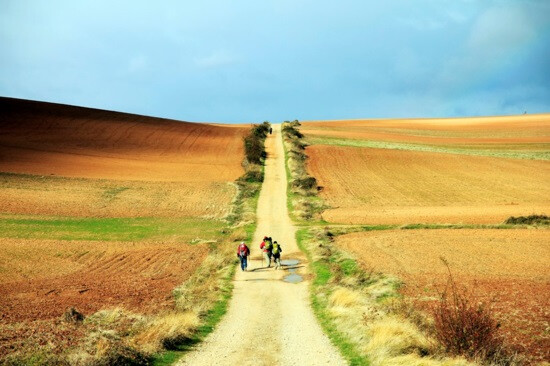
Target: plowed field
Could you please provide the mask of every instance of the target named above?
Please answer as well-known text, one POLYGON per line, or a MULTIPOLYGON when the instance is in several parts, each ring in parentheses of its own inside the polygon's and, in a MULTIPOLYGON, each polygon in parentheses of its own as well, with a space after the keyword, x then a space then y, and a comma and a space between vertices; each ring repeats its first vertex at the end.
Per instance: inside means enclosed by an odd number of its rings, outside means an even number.
POLYGON ((309 173, 316 177, 323 189, 321 194, 332 208, 323 213, 324 220, 340 223, 364 224, 451 223, 500 223, 508 217, 550 212, 550 165, 546 159, 550 151, 550 115, 512 117, 430 120, 351 121, 304 123, 302 130, 313 145, 307 148, 309 173))
POLYGON ((75 306, 86 315, 103 308, 120 306, 133 311, 149 312, 172 304, 171 290, 188 278, 201 263, 208 251, 205 245, 187 245, 177 244, 167 245, 150 243, 58 241, 40 240, 2 239, 2 250, 0 258, 0 312, 3 322, 10 323, 25 320, 51 319, 60 317, 68 306, 75 306))
POLYGON ((228 214, 230 203, 236 193, 236 188, 230 182, 173 182, 113 180, 10 174, 0 174, 0 199, 2 203, 0 213, 71 216, 86 217, 196 217, 222 218, 228 214))
POLYGON ((242 138, 249 128, 181 122, 149 117, 55 104, 0 98, 0 172, 7 173, 0 176, 0 198, 3 202, 0 212, 6 213, 90 216, 195 216, 224 217, 236 191, 228 184, 244 173, 241 164, 244 155, 242 138))
POLYGON ((361 224, 454 223, 500 223, 510 216, 529 215, 533 213, 550 212, 550 163, 543 161, 495 158, 409 151, 314 145, 306 149, 310 159, 308 165, 309 173, 316 177, 323 188, 322 195, 332 208, 323 213, 323 218, 330 222, 361 224))
POLYGON ((74 307, 87 316, 101 309, 121 308, 141 314, 155 312, 173 307, 172 290, 187 279, 203 261, 208 251, 206 245, 197 245, 115 242, 95 242, 0 239, 2 247, 0 254, 0 359, 13 352, 28 347, 51 345, 60 352, 79 343, 86 336, 85 328, 68 324, 61 319, 67 307, 74 307))
POLYGON ((436 288, 442 289, 447 277, 446 269, 439 257, 444 257, 449 263, 455 279, 459 284, 467 287, 482 300, 493 300, 493 305, 508 341, 514 344, 533 361, 550 361, 550 337, 548 333, 550 318, 550 275, 548 271, 550 260, 550 250, 549 229, 533 230, 519 229, 509 230, 398 230, 356 233, 345 235, 337 238, 337 244, 357 255, 365 268, 395 275, 404 281, 403 293, 417 299, 419 303, 429 304, 437 295, 436 288))
POLYGON ((182 122, 78 107, 0 98, 0 127, 0 171, 29 174, 123 180, 197 182, 218 182, 233 181, 242 174, 243 145, 242 138, 248 131, 248 127, 227 127, 215 125, 182 122))

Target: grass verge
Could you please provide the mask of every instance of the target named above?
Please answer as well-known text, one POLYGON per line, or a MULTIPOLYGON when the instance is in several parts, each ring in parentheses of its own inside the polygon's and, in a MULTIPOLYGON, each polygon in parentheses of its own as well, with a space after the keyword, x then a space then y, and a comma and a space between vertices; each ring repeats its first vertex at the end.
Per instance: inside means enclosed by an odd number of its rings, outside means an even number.
POLYGON ((305 152, 307 145, 303 140, 304 136, 299 130, 300 125, 299 121, 295 120, 291 122, 285 121, 282 125, 282 131, 285 153, 286 168, 288 185, 287 194, 287 203, 291 217, 296 222, 300 224, 310 224, 311 220, 323 224, 320 214, 321 211, 327 208, 324 204, 322 200, 317 197, 317 193, 319 189, 316 179, 308 175, 306 167, 307 156, 305 152))
POLYGON ((417 313, 404 305, 398 291, 400 284, 399 279, 370 271, 363 270, 353 256, 339 249, 332 243, 334 236, 349 233, 345 228, 312 227, 300 229, 297 238, 300 248, 307 254, 314 276, 311 288, 311 300, 314 311, 327 335, 338 348, 351 365, 467 365, 471 363, 461 358, 448 358, 443 356, 437 342, 424 331, 430 322, 423 314, 417 313))

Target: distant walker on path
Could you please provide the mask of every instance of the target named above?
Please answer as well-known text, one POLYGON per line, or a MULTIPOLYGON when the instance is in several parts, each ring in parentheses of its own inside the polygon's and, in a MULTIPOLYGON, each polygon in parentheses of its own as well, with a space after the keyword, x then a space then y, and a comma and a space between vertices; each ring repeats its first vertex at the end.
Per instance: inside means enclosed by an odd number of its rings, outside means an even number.
POLYGON ((247 258, 250 254, 250 249, 246 246, 245 242, 241 242, 241 243, 238 247, 237 252, 237 256, 240 260, 241 268, 242 272, 247 270, 247 258))

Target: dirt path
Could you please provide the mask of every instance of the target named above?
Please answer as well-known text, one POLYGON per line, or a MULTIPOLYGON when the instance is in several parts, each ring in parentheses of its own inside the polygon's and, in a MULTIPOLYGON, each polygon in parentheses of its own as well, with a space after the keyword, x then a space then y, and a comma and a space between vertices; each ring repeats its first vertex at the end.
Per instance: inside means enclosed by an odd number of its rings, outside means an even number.
POLYGON ((308 280, 293 284, 282 280, 294 268, 297 274, 307 278, 307 265, 305 255, 298 249, 295 239, 295 229, 289 218, 286 203, 286 177, 283 146, 280 131, 280 125, 274 125, 273 133, 266 141, 266 149, 268 153, 265 169, 265 179, 260 195, 257 212, 258 225, 251 248, 252 260, 249 266, 249 272, 241 272, 240 267, 235 277, 233 296, 227 313, 214 332, 202 343, 180 361, 178 365, 209 365, 213 364, 228 365, 343 365, 345 362, 320 328, 309 305, 308 280), (295 259, 301 260, 298 265, 280 270, 262 268, 261 254, 259 245, 264 235, 271 236, 281 244, 283 251, 282 260, 295 259))

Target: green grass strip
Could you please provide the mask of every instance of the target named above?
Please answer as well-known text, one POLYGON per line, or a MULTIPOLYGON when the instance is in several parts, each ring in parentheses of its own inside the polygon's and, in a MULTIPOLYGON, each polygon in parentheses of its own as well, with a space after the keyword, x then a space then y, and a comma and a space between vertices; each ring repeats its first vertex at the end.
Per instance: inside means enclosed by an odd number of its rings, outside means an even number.
POLYGON ((180 218, 174 219, 166 218, 84 218, 46 217, 31 217, 19 218, 12 216, 8 217, 0 217, 0 236, 6 238, 37 239, 72 240, 109 241, 129 241, 158 240, 183 241, 192 243, 202 240, 214 240, 223 236, 222 232, 226 224, 220 220, 212 220, 197 218, 180 218))
POLYGON ((380 141, 364 140, 346 139, 326 137, 310 137, 306 140, 313 145, 330 145, 352 147, 402 150, 439 153, 458 154, 463 155, 480 156, 532 160, 550 160, 550 149, 543 151, 517 151, 495 150, 473 149, 450 146, 443 146, 405 143, 380 141))

